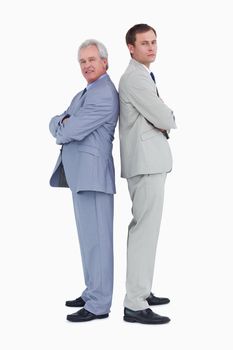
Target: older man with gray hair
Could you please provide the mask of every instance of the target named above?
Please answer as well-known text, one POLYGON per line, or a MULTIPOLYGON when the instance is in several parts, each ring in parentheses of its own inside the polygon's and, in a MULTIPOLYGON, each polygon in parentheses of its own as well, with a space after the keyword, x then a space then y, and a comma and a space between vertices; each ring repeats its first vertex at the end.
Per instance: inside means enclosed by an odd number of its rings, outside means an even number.
POLYGON ((66 302, 66 306, 77 307, 84 307, 77 312, 67 316, 67 320, 74 322, 81 322, 108 317, 112 301, 113 279, 113 195, 115 191, 115 174, 112 153, 112 143, 119 112, 119 105, 118 94, 113 83, 106 72, 108 68, 108 55, 105 46, 96 40, 88 40, 79 46, 78 58, 82 73, 87 82, 87 86, 75 96, 67 110, 60 115, 53 117, 49 125, 51 134, 55 137, 57 144, 62 145, 59 157, 49 184, 54 187, 69 187, 72 192, 73 202, 80 247, 81 253, 84 277, 86 287, 79 298, 66 302))

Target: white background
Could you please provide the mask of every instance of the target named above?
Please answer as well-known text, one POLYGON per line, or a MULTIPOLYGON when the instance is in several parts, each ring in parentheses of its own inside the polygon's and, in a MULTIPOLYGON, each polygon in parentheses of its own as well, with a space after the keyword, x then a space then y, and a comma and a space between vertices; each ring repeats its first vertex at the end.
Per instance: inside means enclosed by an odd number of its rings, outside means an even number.
POLYGON ((172 1, 160 0, 112 2, 108 1, 22 1, 1 1, 0 33, 1 37, 1 162, 1 291, 0 308, 2 349, 119 349, 127 346, 134 349, 232 349, 232 262, 232 122, 232 17, 229 1, 172 1), (145 22, 155 27, 158 35, 158 57, 151 67, 155 74, 160 94, 165 101, 175 112, 178 128, 171 133, 170 144, 173 151, 174 169, 167 179, 164 211, 157 256, 153 291, 159 296, 168 296, 171 300, 170 304, 152 309, 158 313, 169 316, 172 321, 164 326, 148 326, 123 322, 123 301, 125 290, 126 248, 127 226, 131 218, 131 205, 125 180, 120 178, 120 164, 118 130, 114 141, 117 193, 115 197, 115 280, 112 310, 109 318, 84 324, 73 324, 66 321, 66 314, 77 311, 64 307, 65 300, 78 297, 84 285, 77 237, 70 192, 66 189, 52 189, 47 185, 60 150, 47 130, 50 118, 66 109, 74 95, 86 86, 78 66, 76 55, 79 44, 87 38, 97 38, 107 46, 109 53, 109 73, 116 86, 129 61, 129 56, 124 39, 126 31, 135 24, 145 22))

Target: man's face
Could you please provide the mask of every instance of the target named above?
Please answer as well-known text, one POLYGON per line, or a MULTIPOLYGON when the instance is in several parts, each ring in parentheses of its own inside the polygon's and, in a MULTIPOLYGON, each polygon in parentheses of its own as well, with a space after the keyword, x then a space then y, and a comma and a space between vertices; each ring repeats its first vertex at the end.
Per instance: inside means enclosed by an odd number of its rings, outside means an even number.
POLYGON ((84 77, 87 81, 89 83, 91 83, 98 79, 98 78, 106 72, 107 63, 107 59, 101 59, 97 48, 95 45, 90 45, 90 46, 80 49, 79 56, 79 61, 82 73, 84 77))
POLYGON ((136 40, 134 44, 135 45, 129 44, 128 45, 129 50, 132 55, 133 58, 139 62, 145 65, 149 68, 150 64, 151 63, 155 61, 157 50, 157 40, 155 33, 151 30, 148 31, 143 33, 137 33, 136 36, 136 40))

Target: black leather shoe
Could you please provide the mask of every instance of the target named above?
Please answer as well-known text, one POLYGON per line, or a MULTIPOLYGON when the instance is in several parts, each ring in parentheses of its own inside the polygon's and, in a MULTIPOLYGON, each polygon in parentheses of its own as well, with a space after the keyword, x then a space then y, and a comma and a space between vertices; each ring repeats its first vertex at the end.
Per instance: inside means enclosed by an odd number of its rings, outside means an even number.
POLYGON ((74 300, 66 301, 65 305, 71 307, 83 307, 85 305, 85 301, 80 297, 74 300))
POLYGON ((109 314, 97 315, 94 314, 90 312, 83 308, 82 309, 75 313, 68 315, 67 316, 67 320, 71 321, 72 322, 81 322, 90 321, 95 319, 99 319, 106 318, 110 315, 109 314))
POLYGON ((135 322, 145 324, 164 324, 169 322, 171 320, 167 317, 163 316, 161 316, 155 313, 149 308, 148 308, 144 310, 134 311, 127 308, 124 308, 124 319, 125 321, 134 323, 135 322))
POLYGON ((167 298, 162 298, 154 296, 154 294, 152 293, 150 293, 149 297, 146 299, 149 305, 153 306, 154 305, 160 305, 167 304, 171 301, 167 298))

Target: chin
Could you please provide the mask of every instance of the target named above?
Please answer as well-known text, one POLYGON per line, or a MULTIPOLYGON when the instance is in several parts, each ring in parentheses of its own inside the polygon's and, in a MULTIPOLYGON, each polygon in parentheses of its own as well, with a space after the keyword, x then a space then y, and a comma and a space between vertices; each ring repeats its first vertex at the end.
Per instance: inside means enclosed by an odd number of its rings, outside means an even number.
POLYGON ((89 82, 88 83, 94 82, 92 81, 95 81, 95 77, 91 77, 89 76, 85 79, 89 82))

